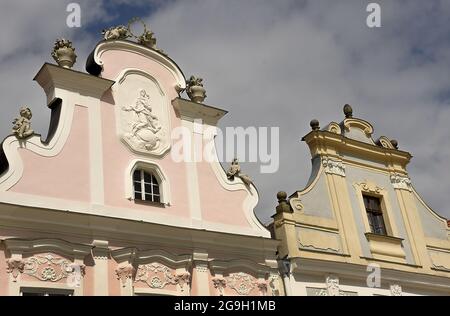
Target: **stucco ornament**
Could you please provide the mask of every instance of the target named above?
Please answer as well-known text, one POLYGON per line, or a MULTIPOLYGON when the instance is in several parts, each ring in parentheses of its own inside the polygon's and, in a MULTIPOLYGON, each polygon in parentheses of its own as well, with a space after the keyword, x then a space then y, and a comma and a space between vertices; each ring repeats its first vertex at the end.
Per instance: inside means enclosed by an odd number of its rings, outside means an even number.
POLYGON ((390 286, 390 291, 392 296, 402 296, 402 288, 401 286, 397 284, 394 284, 390 286))
POLYGON ((134 119, 130 129, 125 135, 125 137, 138 144, 138 147, 143 148, 149 151, 157 149, 160 143, 160 139, 158 135, 162 128, 158 117, 154 114, 149 95, 146 90, 140 88, 139 95, 134 103, 130 105, 123 106, 122 110, 126 112, 130 112, 134 114, 134 119))
POLYGON ((219 296, 224 296, 224 292, 227 282, 224 278, 220 277, 216 277, 212 279, 212 280, 215 290, 216 288, 219 296))
POLYGON ((133 266, 130 264, 124 264, 118 266, 115 271, 117 276, 117 279, 120 280, 121 283, 124 288, 128 279, 132 279, 133 278, 133 274, 135 270, 133 266))
POLYGON ((326 158, 324 158, 322 162, 324 168, 326 173, 329 174, 333 174, 338 175, 344 177, 346 176, 345 170, 345 166, 342 162, 326 158))
POLYGON ((7 273, 11 273, 13 277, 13 282, 17 282, 17 279, 20 273, 23 273, 25 265, 24 261, 22 259, 18 259, 12 258, 7 260, 7 273))
POLYGON ((75 49, 72 45, 72 42, 66 39, 62 38, 55 41, 54 47, 51 55, 60 67, 67 68, 72 68, 76 61, 77 57, 75 53, 75 49))
POLYGON ((248 175, 241 173, 241 168, 237 158, 235 158, 232 163, 227 173, 227 177, 230 181, 234 181, 235 177, 239 177, 247 187, 248 187, 253 184, 252 180, 248 175))
POLYGON ((203 79, 198 77, 192 76, 191 76, 189 80, 186 82, 187 86, 186 91, 189 97, 192 101, 197 103, 201 103, 206 99, 207 95, 206 96, 206 91, 203 84, 203 79))
POLYGON ((162 289, 169 285, 179 285, 181 292, 185 291, 186 287, 189 287, 191 276, 188 272, 176 274, 174 270, 162 264, 158 263, 152 263, 150 264, 140 265, 137 270, 135 282, 143 282, 147 284, 150 288, 157 289, 162 289))
POLYGON ((74 271, 69 260, 49 254, 47 255, 40 255, 29 258, 25 260, 24 273, 33 277, 41 281, 57 282, 67 277, 74 271))
POLYGON ((336 277, 332 276, 328 276, 326 279, 327 290, 328 292, 328 296, 340 296, 339 281, 340 280, 336 277))
POLYGON ((130 37, 130 36, 128 28, 122 25, 117 26, 113 27, 106 29, 102 31, 102 35, 104 36, 104 40, 124 40, 130 37))
POLYGON ((20 139, 24 139, 34 134, 34 132, 31 128, 31 122, 32 114, 31 110, 27 107, 22 107, 20 110, 20 117, 15 119, 14 118, 12 131, 16 137, 20 139))
POLYGON ((412 183, 409 177, 404 175, 396 174, 392 174, 390 178, 392 184, 395 189, 406 190, 411 192, 412 190, 412 183))
POLYGON ((249 295, 258 285, 258 283, 254 277, 248 274, 241 272, 239 273, 235 273, 231 274, 226 278, 227 286, 228 288, 233 289, 237 293, 240 295, 249 295))
POLYGON ((139 44, 145 46, 158 52, 166 56, 168 55, 162 50, 157 47, 157 41, 154 35, 155 35, 147 26, 143 21, 141 18, 136 17, 132 19, 131 19, 128 24, 128 32, 132 38, 133 36, 139 44), (137 32, 135 29, 133 32, 133 27, 137 27, 135 26, 139 24, 140 24, 142 28, 141 33, 142 31, 141 35, 136 34, 137 32))

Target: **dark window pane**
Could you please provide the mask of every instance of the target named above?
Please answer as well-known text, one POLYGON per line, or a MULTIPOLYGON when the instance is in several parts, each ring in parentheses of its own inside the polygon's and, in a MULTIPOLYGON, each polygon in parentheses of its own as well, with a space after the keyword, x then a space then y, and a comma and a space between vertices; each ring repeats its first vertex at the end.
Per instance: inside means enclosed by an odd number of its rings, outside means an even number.
POLYGON ((152 180, 152 175, 148 174, 150 173, 144 172, 144 181, 150 183, 152 180))
POLYGON ((153 193, 159 195, 160 194, 159 187, 158 185, 153 185, 153 193))
POLYGON ((146 194, 150 194, 152 193, 151 186, 150 184, 145 184, 145 192, 146 194))
POLYGON ((160 203, 160 196, 154 196, 154 202, 159 203, 160 203))
POLYGON ((153 201, 152 195, 150 194, 145 194, 145 200, 148 201, 153 201))
POLYGON ((381 202, 379 198, 368 196, 363 196, 364 202, 366 208, 367 216, 371 232, 377 234, 383 235, 387 235, 386 229, 383 217, 381 206, 381 202))
POLYGON ((142 200, 142 196, 141 192, 137 192, 136 190, 135 195, 135 200, 142 200))
POLYGON ((140 170, 135 170, 133 176, 133 180, 136 181, 140 181, 141 179, 141 174, 140 170))

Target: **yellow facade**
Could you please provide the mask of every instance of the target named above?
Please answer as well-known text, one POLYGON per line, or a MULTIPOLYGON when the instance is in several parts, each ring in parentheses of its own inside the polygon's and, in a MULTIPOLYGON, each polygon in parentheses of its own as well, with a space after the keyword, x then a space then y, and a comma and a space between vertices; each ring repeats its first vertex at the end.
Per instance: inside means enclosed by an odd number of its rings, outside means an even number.
POLYGON ((333 122, 321 129, 317 120, 311 122, 312 131, 303 138, 310 148, 313 166, 311 178, 305 189, 294 193, 287 200, 281 192, 278 197, 280 204, 274 217, 275 237, 282 241, 279 250, 279 257, 284 260, 286 293, 295 295, 450 295, 450 242, 447 221, 432 210, 425 204, 413 187, 406 168, 412 157, 409 153, 398 149, 398 143, 383 136, 375 142, 372 138, 373 128, 370 123, 353 117, 353 110, 347 105, 344 110, 346 117, 341 123, 333 122), (371 197, 380 202, 385 234, 373 233, 363 197, 371 197))

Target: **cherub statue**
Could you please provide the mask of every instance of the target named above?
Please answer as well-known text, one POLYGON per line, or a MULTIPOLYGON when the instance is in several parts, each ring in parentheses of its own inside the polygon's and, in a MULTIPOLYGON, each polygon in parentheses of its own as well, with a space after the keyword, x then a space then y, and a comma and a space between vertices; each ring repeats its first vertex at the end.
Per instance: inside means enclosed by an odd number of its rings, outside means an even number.
POLYGON ((34 134, 34 132, 31 128, 31 122, 32 114, 31 110, 27 107, 22 107, 20 110, 20 117, 15 119, 12 123, 13 123, 13 127, 12 132, 18 137, 16 138, 22 139, 26 138, 34 134))
POLYGON ((246 186, 249 186, 254 183, 253 182, 249 176, 245 174, 241 174, 241 168, 237 158, 235 158, 232 163, 230 168, 227 173, 227 176, 229 180, 234 181, 235 177, 239 177, 243 182, 246 186))
POLYGON ((102 31, 102 36, 103 34, 105 40, 122 40, 126 39, 130 37, 128 28, 122 25, 114 27, 112 27, 102 31))

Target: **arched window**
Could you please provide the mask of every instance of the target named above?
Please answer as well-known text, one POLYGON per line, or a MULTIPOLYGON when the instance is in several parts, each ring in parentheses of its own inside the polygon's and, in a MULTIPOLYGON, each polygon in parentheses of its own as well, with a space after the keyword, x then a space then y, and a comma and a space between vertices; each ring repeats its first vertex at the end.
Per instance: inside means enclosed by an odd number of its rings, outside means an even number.
POLYGON ((145 201, 150 202, 161 203, 161 199, 160 186, 154 174, 144 170, 140 169, 136 169, 133 174, 133 180, 134 196, 135 200, 140 201, 145 201))

